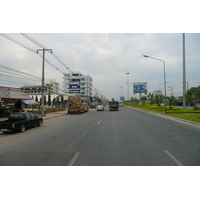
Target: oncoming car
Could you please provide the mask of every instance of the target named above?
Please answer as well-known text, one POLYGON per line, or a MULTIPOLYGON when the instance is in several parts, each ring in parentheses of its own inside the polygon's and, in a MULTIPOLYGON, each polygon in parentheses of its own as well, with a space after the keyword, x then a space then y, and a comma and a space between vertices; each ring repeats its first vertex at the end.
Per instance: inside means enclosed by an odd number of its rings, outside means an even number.
POLYGON ((97 111, 104 111, 104 106, 102 105, 98 105, 97 107, 97 111))

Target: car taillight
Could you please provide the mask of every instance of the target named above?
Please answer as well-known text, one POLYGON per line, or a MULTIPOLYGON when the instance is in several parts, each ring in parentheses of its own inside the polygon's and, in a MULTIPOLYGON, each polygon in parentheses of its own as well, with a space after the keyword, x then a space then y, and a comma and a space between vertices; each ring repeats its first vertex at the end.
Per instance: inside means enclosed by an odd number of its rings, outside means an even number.
POLYGON ((12 124, 12 128, 15 128, 15 124, 12 124))

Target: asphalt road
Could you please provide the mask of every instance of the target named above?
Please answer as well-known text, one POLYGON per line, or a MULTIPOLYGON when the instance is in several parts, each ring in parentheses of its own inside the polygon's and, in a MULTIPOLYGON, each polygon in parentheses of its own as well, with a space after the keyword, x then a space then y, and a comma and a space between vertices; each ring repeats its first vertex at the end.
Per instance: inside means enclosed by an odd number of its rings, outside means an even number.
POLYGON ((119 111, 109 111, 107 106, 105 111, 97 111, 92 109, 88 112, 80 115, 68 115, 48 120, 40 127, 31 128, 22 133, 17 132, 13 133, 0 133, 0 166, 79 166, 184 166, 200 166, 200 126, 192 124, 169 119, 154 115, 141 111, 126 107, 121 107, 119 111))

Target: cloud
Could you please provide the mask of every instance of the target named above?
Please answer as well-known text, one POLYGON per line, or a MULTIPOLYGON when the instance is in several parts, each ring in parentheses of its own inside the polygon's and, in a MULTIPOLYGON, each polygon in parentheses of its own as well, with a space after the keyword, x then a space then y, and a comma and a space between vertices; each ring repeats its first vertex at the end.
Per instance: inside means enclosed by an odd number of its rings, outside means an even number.
MULTIPOLYGON (((182 33, 161 33, 157 34, 151 33, 83 33, 51 33, 37 34, 28 34, 47 48, 52 49, 55 54, 73 71, 79 71, 87 75, 92 75, 94 87, 100 90, 103 95, 110 99, 114 96, 117 96, 123 85, 123 91, 127 91, 127 77, 126 73, 130 71, 129 80, 130 83, 143 81, 148 82, 148 88, 150 93, 158 89, 160 84, 163 83, 164 76, 163 63, 159 61, 143 57, 144 54, 164 60, 166 69, 166 77, 168 84, 174 86, 174 90, 181 94, 182 76, 182 33)), ((0 36, 0 45, 4 47, 0 51, 1 64, 40 76, 41 76, 42 60, 39 56, 13 43, 0 36)), ((188 79, 198 78, 200 61, 199 57, 200 47, 200 34, 187 33, 186 35, 186 70, 188 79)), ((63 80, 63 74, 45 62, 45 78, 56 79, 62 87, 63 80)), ((36 50, 41 48, 19 34, 10 34, 23 43, 36 50)), ((66 68, 59 63, 49 52, 45 53, 46 58, 63 72, 69 72, 66 68)), ((200 84, 199 78, 198 80, 196 85, 200 84)))

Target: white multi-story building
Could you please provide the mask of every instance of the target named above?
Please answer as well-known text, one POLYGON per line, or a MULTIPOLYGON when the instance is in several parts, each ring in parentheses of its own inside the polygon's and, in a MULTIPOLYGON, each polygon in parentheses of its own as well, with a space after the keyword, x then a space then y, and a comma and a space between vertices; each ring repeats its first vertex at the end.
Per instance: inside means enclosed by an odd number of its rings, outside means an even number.
POLYGON ((80 72, 72 72, 74 73, 65 74, 63 78, 64 79, 63 84, 64 92, 70 94, 78 94, 82 96, 92 97, 92 77, 89 75, 84 75, 80 72))
MULTIPOLYGON (((23 92, 29 95, 41 95, 42 93, 42 86, 40 85, 38 86, 23 86, 20 88, 22 92, 23 92)), ((44 93, 45 95, 52 94, 59 94, 59 83, 54 82, 50 82, 50 84, 47 84, 44 86, 45 90, 44 88, 44 93)))

